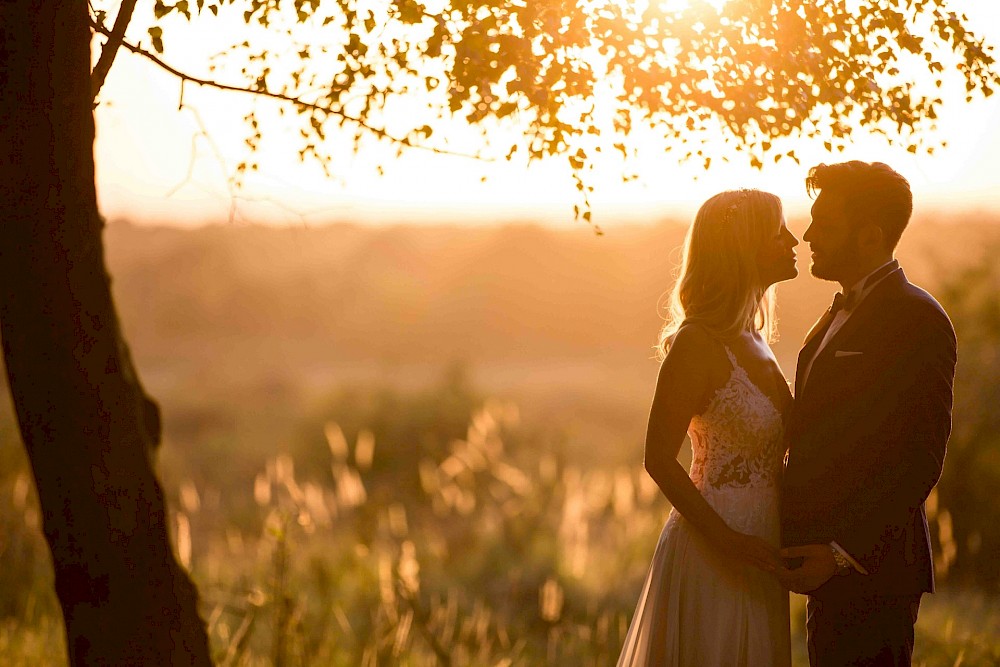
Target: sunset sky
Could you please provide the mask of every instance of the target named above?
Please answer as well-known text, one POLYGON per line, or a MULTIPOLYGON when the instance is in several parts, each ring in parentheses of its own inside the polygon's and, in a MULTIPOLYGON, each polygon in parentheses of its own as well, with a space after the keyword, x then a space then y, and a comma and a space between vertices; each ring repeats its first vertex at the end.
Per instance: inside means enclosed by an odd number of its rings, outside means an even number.
MULTIPOLYGON (((338 221, 377 222, 459 222, 476 224, 516 220, 572 225, 573 186, 564 157, 526 168, 523 162, 484 162, 412 150, 397 161, 388 147, 353 156, 346 142, 331 180, 315 164, 298 162, 296 136, 277 124, 264 126, 265 140, 259 153, 260 173, 251 175, 236 200, 236 222, 302 225, 338 221), (377 174, 376 163, 384 165, 384 177, 377 174)), ((250 109, 248 96, 186 85, 184 93, 185 110, 178 111, 180 88, 178 79, 122 49, 106 84, 96 113, 98 132, 96 148, 98 191, 104 216, 142 223, 189 225, 228 220, 233 199, 226 181, 244 155, 242 116, 250 109)), ((843 154, 826 153, 821 141, 794 140, 782 145, 795 149, 803 164, 786 161, 757 172, 736 155, 728 165, 717 160, 709 173, 692 164, 679 166, 675 154, 644 154, 634 166, 640 181, 622 185, 617 168, 598 164, 599 176, 593 198, 595 221, 607 228, 619 222, 653 222, 669 217, 688 218, 702 200, 720 190, 737 187, 761 187, 782 196, 791 215, 801 215, 810 204, 802 185, 808 165, 848 159, 887 161, 912 181, 919 211, 1000 210, 1000 95, 965 104, 963 87, 956 74, 947 90, 938 138, 950 145, 931 156, 888 147, 883 139, 857 133, 853 149, 843 154)), ((235 29, 208 14, 166 32, 166 62, 193 74, 204 74, 204 59, 232 40, 218 40, 218 32, 235 29)), ((973 28, 1000 45, 1000 2, 954 0, 953 9, 969 14, 973 28)), ((130 41, 146 41, 149 9, 141 2, 127 35, 130 41)), ((224 72, 213 77, 225 81, 224 72)))

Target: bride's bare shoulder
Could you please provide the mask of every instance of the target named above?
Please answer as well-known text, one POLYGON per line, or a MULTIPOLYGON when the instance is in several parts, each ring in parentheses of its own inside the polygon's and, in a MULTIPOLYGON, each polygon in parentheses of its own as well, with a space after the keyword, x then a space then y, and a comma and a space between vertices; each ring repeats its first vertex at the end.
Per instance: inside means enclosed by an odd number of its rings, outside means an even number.
POLYGON ((668 348, 664 364, 681 368, 698 368, 709 371, 712 375, 724 371, 728 368, 728 362, 723 343, 711 332, 701 324, 694 322, 685 322, 674 335, 668 348))

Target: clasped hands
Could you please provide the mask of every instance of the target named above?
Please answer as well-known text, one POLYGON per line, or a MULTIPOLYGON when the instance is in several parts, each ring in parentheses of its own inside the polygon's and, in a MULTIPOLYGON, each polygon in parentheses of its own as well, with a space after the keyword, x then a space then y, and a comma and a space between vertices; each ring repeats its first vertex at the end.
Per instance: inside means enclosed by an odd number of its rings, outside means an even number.
POLYGON ((735 532, 727 549, 731 555, 748 564, 775 575, 785 588, 797 593, 805 594, 814 590, 825 583, 836 574, 837 566, 829 544, 815 544, 796 546, 778 550, 759 537, 735 532), (789 568, 784 559, 801 559, 801 564, 793 569, 789 568))
POLYGON ((806 594, 818 588, 825 583, 837 573, 838 566, 829 544, 811 544, 781 549, 779 553, 783 559, 802 559, 801 564, 796 568, 790 569, 783 563, 774 573, 785 588, 797 593, 806 594))

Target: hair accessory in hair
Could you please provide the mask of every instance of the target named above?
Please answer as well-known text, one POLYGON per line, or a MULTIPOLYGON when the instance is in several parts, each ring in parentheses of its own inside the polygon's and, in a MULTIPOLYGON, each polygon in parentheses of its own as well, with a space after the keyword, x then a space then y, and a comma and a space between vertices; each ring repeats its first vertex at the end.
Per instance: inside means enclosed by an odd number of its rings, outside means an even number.
POLYGON ((723 221, 728 224, 733 221, 736 212, 749 197, 750 189, 742 188, 736 191, 736 199, 728 206, 723 215, 723 221))

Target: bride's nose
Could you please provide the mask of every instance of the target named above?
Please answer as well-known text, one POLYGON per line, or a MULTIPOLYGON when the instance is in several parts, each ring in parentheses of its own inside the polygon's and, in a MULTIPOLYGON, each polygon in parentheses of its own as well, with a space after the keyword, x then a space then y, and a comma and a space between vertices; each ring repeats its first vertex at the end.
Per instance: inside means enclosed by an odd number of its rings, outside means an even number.
POLYGON ((799 240, 791 231, 786 228, 787 238, 791 240, 790 248, 795 248, 799 244, 799 240))

